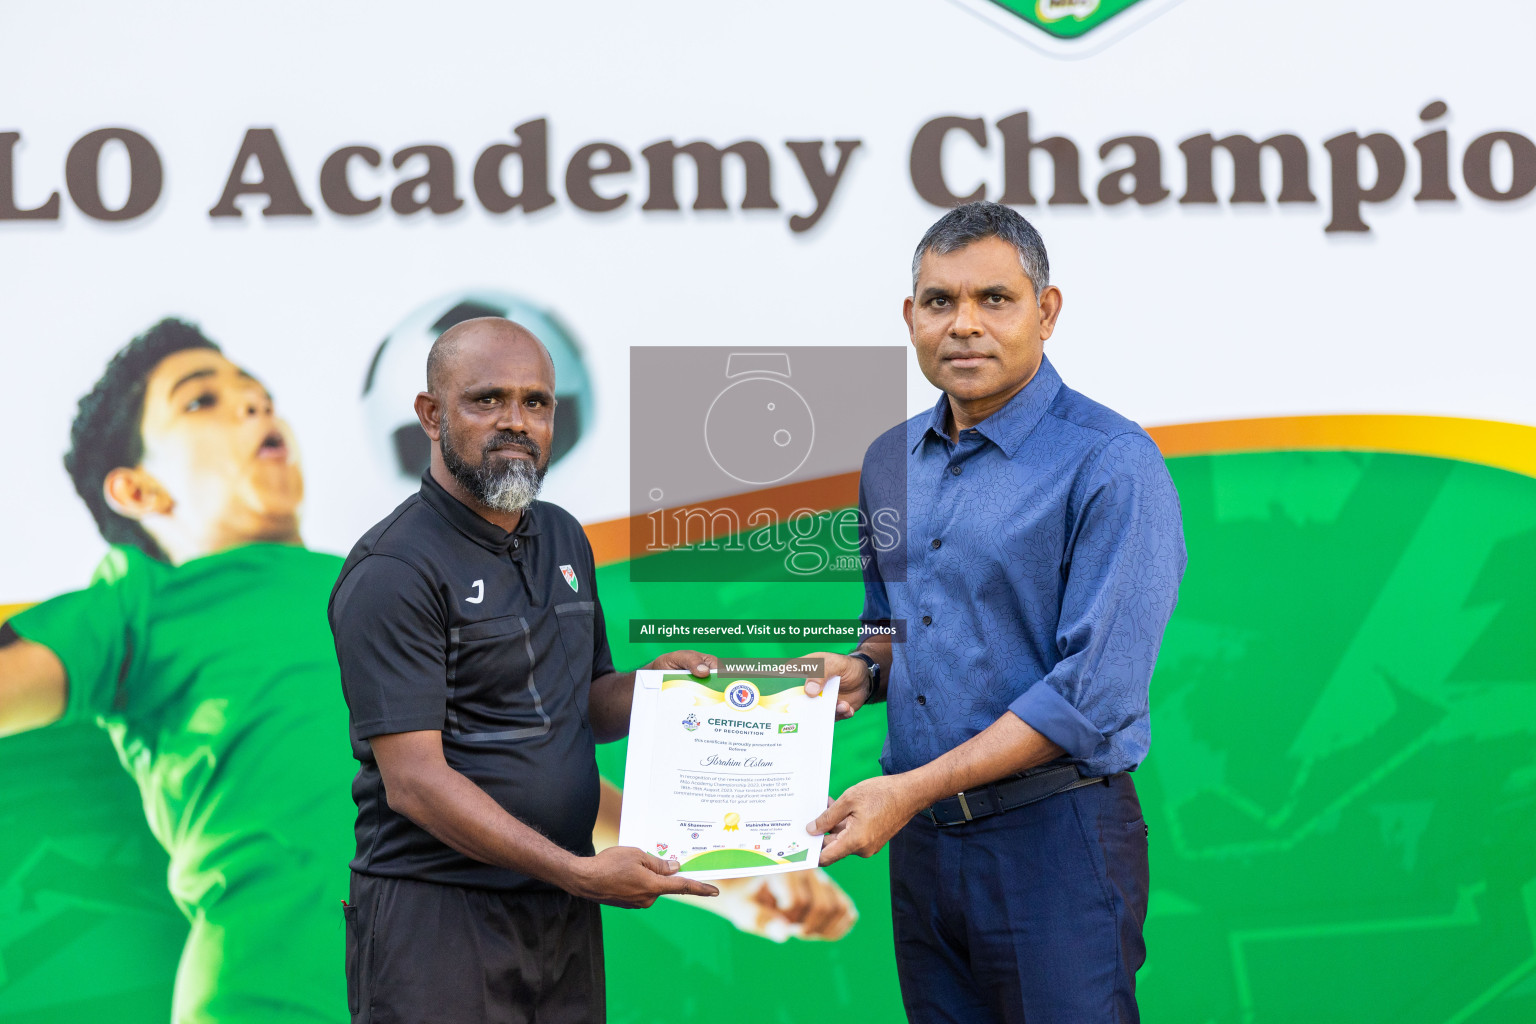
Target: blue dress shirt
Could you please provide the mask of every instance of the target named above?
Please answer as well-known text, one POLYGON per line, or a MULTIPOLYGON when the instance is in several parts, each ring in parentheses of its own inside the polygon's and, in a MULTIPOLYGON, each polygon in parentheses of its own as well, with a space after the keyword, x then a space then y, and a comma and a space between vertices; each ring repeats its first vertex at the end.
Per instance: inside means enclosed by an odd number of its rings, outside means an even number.
POLYGON ((1149 748, 1148 685, 1186 561, 1178 496, 1156 444, 1139 426, 1065 386, 1048 359, 1005 407, 950 442, 948 398, 877 439, 866 454, 859 487, 863 523, 880 523, 882 509, 903 512, 904 538, 877 527, 865 530, 866 624, 905 619, 905 642, 893 644, 893 667, 887 688, 889 732, 881 763, 887 774, 912 770, 953 749, 1010 711, 1060 747, 1091 776, 1133 769, 1149 748))

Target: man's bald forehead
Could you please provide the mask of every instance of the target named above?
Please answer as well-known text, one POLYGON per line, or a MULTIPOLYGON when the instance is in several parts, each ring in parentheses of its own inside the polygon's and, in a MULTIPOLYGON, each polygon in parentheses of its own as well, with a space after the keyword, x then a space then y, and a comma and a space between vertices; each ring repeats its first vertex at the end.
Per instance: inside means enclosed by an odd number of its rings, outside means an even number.
POLYGON ((462 321, 443 332, 433 344, 427 359, 427 381, 429 393, 440 394, 462 354, 485 345, 502 345, 531 344, 537 347, 550 367, 551 381, 554 377, 554 363, 546 347, 529 329, 513 321, 498 317, 482 317, 462 321))

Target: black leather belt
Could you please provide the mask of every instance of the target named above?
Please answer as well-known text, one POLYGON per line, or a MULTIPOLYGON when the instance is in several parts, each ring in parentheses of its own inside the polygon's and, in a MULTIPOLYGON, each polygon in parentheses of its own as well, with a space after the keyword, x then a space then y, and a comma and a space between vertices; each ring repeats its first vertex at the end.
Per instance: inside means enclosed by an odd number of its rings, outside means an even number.
POLYGON ((1083 777, 1075 765, 1067 764, 1047 768, 1004 780, 939 801, 921 813, 936 825, 943 827, 962 825, 974 820, 1017 808, 1075 788, 1106 781, 1109 777, 1083 777))

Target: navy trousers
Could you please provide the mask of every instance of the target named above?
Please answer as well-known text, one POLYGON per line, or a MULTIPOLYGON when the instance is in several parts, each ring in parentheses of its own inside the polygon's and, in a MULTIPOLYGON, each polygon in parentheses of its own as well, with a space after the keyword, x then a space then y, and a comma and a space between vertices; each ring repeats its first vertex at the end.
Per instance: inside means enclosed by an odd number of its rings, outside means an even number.
POLYGON ((939 828, 920 815, 890 842, 890 863, 895 950, 902 997, 909 1020, 917 1024, 935 1022, 1021 1024, 1116 1024, 1139 1021, 1133 977, 1145 958, 1143 928, 1148 896, 1147 830, 1131 777, 1122 774, 1007 812, 954 827, 939 828))

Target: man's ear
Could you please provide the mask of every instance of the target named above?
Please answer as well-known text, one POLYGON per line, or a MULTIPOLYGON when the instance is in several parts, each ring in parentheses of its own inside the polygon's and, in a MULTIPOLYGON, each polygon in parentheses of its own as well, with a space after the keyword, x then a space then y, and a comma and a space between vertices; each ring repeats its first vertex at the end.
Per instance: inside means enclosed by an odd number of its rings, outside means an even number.
POLYGON ((421 426, 432 442, 438 442, 440 437, 441 407, 435 397, 430 392, 424 391, 418 393, 415 399, 414 408, 421 426))
POLYGON ((914 298, 910 296, 904 299, 903 308, 903 318, 909 331, 909 340, 915 344, 914 313, 914 298))
POLYGON ((108 506, 116 513, 132 520, 141 521, 151 515, 167 515, 173 510, 174 503, 168 493, 153 476, 141 467, 128 468, 120 467, 109 472, 103 481, 103 493, 108 506))
POLYGON ((1063 305, 1063 298, 1061 290, 1053 285, 1043 290, 1038 302, 1041 313, 1041 321, 1040 340, 1043 342, 1049 339, 1053 333, 1063 305))

